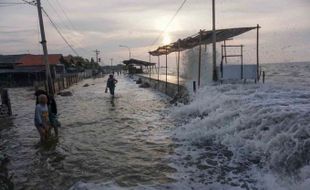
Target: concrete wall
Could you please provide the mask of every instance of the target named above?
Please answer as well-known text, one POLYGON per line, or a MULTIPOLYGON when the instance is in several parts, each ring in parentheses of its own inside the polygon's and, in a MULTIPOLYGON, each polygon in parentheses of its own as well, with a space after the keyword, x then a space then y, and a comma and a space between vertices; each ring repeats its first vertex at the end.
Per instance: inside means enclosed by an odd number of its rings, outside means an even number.
POLYGON ((178 85, 173 83, 167 83, 167 89, 166 86, 166 82, 164 81, 159 81, 155 79, 147 78, 149 77, 139 76, 137 75, 135 76, 137 79, 141 77, 142 83, 148 83, 151 87, 152 88, 157 90, 161 92, 166 94, 172 98, 179 97, 184 97, 188 96, 188 92, 187 88, 183 85, 180 85, 179 87, 179 91, 180 93, 178 95, 178 85))

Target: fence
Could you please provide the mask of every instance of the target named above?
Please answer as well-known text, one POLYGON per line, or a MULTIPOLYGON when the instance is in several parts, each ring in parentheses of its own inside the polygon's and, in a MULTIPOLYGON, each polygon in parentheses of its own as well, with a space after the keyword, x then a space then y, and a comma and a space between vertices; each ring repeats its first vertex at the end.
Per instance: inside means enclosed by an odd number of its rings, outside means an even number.
MULTIPOLYGON (((63 90, 68 88, 77 83, 85 79, 93 77, 92 76, 92 74, 87 72, 82 72, 84 73, 77 73, 67 74, 57 75, 55 79, 53 79, 52 84, 53 91, 56 93, 54 94, 56 94, 63 90)), ((45 81, 35 81, 34 84, 35 89, 37 90, 37 89, 46 87, 45 81)))

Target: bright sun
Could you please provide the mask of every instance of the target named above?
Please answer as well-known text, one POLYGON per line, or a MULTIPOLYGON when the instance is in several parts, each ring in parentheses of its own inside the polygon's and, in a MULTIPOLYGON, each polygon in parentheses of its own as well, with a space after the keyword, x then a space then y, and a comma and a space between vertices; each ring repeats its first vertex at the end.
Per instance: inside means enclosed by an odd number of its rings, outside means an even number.
POLYGON ((162 44, 163 43, 165 45, 167 45, 171 43, 171 38, 169 34, 168 33, 164 33, 163 38, 162 44))

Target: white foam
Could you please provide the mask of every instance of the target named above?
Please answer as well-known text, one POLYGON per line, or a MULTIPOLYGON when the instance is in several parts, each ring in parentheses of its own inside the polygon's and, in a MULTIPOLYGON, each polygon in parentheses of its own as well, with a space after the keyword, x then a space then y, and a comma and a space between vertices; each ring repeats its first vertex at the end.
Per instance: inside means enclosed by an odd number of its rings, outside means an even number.
MULTIPOLYGON (((305 79, 303 78, 291 80, 285 80, 285 76, 280 83, 278 79, 271 83, 263 85, 247 84, 248 85, 230 84, 204 87, 193 97, 193 101, 188 105, 176 107, 171 116, 177 119, 181 118, 185 124, 177 128, 174 133, 174 137, 182 141, 186 144, 185 149, 194 145, 192 144, 202 144, 207 141, 211 140, 216 143, 224 145, 233 153, 233 162, 242 163, 246 159, 259 161, 263 168, 256 168, 254 172, 262 175, 254 177, 263 189, 308 189, 310 177, 309 172, 310 152, 310 89, 304 87, 305 79), (295 81, 301 81, 300 85, 295 81)), ((298 76, 305 76, 301 74, 295 75, 298 76)), ((301 68, 299 72, 304 72, 301 68)))

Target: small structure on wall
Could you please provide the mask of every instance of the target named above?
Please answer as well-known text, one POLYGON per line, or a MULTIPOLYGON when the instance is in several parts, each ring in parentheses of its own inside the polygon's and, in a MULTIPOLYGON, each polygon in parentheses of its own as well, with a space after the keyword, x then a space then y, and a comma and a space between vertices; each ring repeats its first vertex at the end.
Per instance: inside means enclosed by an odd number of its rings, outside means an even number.
POLYGON ((134 59, 124 60, 123 62, 126 66, 128 70, 129 74, 142 74, 144 69, 148 72, 146 73, 151 73, 153 68, 156 64, 157 63, 153 63, 140 60, 134 59))

